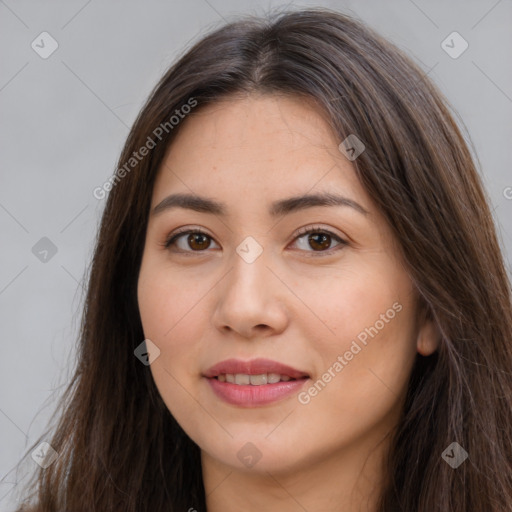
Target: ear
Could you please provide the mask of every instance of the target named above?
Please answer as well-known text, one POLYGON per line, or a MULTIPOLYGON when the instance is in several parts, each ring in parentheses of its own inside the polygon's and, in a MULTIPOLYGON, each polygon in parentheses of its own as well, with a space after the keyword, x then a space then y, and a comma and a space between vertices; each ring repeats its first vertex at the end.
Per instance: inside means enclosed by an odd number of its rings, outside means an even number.
POLYGON ((426 305, 420 307, 420 312, 418 320, 418 331, 416 344, 418 353, 423 356, 430 356, 439 348, 441 336, 438 328, 429 309, 426 305))

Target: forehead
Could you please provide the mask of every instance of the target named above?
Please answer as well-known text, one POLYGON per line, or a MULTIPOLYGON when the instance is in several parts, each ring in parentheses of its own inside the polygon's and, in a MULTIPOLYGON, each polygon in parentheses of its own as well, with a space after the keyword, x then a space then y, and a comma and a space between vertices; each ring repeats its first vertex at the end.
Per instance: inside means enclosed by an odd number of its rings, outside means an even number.
POLYGON ((336 134, 331 130, 324 114, 313 102, 302 98, 270 95, 250 95, 246 97, 229 98, 204 107, 185 119, 167 152, 158 174, 154 190, 154 203, 161 200, 172 191, 220 196, 233 195, 233 199, 246 201, 282 196, 285 190, 289 195, 325 191, 337 192, 358 197, 362 201, 370 202, 358 181, 352 165, 338 149, 340 142, 336 134))

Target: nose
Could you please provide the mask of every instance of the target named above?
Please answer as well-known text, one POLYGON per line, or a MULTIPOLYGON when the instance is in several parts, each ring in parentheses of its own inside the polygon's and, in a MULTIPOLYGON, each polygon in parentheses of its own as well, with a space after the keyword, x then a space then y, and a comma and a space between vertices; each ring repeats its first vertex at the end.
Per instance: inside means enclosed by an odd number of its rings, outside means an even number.
POLYGON ((287 289, 269 266, 269 262, 265 251, 252 263, 247 262, 235 252, 233 259, 233 266, 216 289, 217 296, 216 305, 212 317, 212 322, 215 327, 225 333, 233 332, 246 339, 266 337, 281 333, 288 326, 289 317, 286 306, 286 297, 287 289))

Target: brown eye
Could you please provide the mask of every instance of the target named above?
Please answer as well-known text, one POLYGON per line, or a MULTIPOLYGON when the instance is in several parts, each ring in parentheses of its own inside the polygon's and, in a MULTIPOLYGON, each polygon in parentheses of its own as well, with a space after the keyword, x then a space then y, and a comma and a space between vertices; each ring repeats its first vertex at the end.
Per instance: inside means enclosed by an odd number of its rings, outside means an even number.
POLYGON ((170 236, 163 246, 168 249, 177 252, 189 253, 198 252, 202 252, 209 248, 213 239, 207 234, 201 231, 195 230, 187 230, 170 236))
POLYGON ((200 251, 208 248, 210 244, 210 239, 207 235, 200 233, 190 233, 187 238, 187 242, 192 249, 200 251))
POLYGON ((334 233, 321 227, 313 227, 301 231, 296 238, 295 244, 305 252, 314 253, 329 254, 341 249, 349 243, 347 242, 334 233), (338 244, 333 246, 333 243, 338 244))
MULTIPOLYGON (((342 248, 349 244, 337 235, 327 230, 317 227, 304 230, 296 237, 295 242, 304 253, 320 253, 317 255, 329 254, 342 248), (338 244, 333 247, 333 243, 338 244)), ((204 252, 211 247, 213 238, 206 233, 196 230, 188 230, 170 236, 168 240, 164 243, 164 247, 175 252, 188 253, 194 253, 204 252)))
POLYGON ((331 244, 331 239, 330 235, 318 233, 316 234, 310 234, 308 237, 308 242, 313 249, 321 251, 329 249, 331 244))

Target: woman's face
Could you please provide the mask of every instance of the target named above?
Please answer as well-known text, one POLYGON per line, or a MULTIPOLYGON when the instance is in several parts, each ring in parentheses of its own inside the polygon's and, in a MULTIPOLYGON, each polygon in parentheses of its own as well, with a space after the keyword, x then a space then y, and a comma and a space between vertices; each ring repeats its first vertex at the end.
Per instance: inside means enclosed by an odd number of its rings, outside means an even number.
POLYGON ((173 416, 202 450, 204 459, 242 470, 282 472, 357 454, 366 456, 396 424, 416 352, 426 355, 435 349, 429 327, 416 321, 416 294, 396 250, 390 229, 357 179, 351 162, 337 147, 341 144, 317 109, 302 99, 254 95, 241 99, 230 99, 207 107, 186 119, 166 156, 155 183, 138 287, 138 297, 144 333, 161 351, 150 366, 158 390, 173 416), (319 200, 326 194, 343 198, 339 202, 319 200), (203 231, 174 237, 177 231, 203 231), (170 197, 181 193, 181 201, 170 197))

